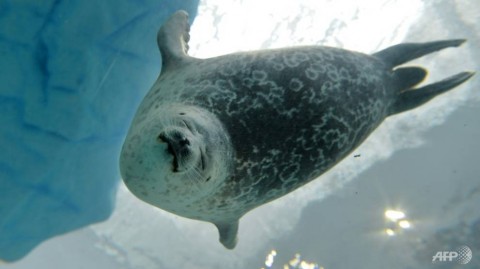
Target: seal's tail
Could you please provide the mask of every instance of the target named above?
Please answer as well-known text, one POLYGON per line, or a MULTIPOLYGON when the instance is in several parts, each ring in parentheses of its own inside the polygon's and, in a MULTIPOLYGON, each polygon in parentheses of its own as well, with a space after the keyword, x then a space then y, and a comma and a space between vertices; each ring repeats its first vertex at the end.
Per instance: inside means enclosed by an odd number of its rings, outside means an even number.
POLYGON ((414 89, 410 89, 400 93, 397 98, 393 104, 390 108, 390 115, 406 111, 412 109, 421 105, 427 102, 436 96, 449 90, 459 85, 467 80, 475 74, 472 72, 462 72, 455 75, 435 83, 427 85, 426 86, 414 89))
POLYGON ((373 56, 380 58, 385 63, 391 68, 400 65, 409 61, 423 56, 431 53, 437 51, 450 47, 457 47, 467 41, 464 39, 457 39, 453 40, 449 40, 437 41, 425 43, 406 43, 395 45, 373 54, 373 56))
MULTIPOLYGON (((418 88, 412 88, 424 79, 427 73, 425 69, 418 67, 405 67, 403 68, 395 68, 394 73, 395 79, 397 80, 398 94, 397 98, 390 108, 389 114, 396 114, 419 106, 427 102, 436 96, 449 90, 459 85, 467 80, 475 74, 472 72, 463 72, 445 79, 441 81, 418 88)), ((406 43, 393 46, 373 54, 373 56, 379 58, 386 64, 389 69, 414 59, 439 50, 450 47, 456 47, 467 41, 463 39, 456 40, 448 40, 424 43, 406 43)))

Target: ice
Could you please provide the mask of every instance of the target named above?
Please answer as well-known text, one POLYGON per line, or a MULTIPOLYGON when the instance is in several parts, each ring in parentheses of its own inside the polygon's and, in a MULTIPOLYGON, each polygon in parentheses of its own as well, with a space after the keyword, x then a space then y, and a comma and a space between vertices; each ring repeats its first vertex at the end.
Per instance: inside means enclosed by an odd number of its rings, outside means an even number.
POLYGON ((139 102, 160 71, 160 58, 155 40, 156 32, 161 24, 170 14, 178 9, 186 9, 193 19, 199 0, 179 1, 118 1, 112 0, 92 2, 79 0, 67 1, 31 1, 0 1, 0 144, 0 260, 11 261, 20 259, 36 246, 49 238, 107 219, 113 210, 116 190, 119 182, 118 157, 123 138, 139 102))

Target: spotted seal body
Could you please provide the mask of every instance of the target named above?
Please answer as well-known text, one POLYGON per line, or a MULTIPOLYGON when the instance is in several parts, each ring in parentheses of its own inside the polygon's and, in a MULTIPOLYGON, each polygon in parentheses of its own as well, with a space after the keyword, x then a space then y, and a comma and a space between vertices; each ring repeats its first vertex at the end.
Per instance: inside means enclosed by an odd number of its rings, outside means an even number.
POLYGON ((235 246, 239 218, 252 209, 288 193, 318 177, 355 149, 386 117, 418 106, 467 80, 473 73, 463 72, 442 81, 419 88, 413 89, 426 76, 426 71, 418 67, 393 68, 410 60, 444 48, 460 45, 464 40, 450 40, 419 44, 401 44, 370 55, 334 48, 317 46, 299 47, 232 54, 208 59, 198 59, 187 56, 188 27, 187 13, 180 11, 173 15, 159 31, 158 41, 163 63, 161 74, 139 107, 123 147, 120 162, 122 176, 128 188, 141 199, 155 206, 182 216, 214 223, 219 229, 221 242, 229 249, 235 246))

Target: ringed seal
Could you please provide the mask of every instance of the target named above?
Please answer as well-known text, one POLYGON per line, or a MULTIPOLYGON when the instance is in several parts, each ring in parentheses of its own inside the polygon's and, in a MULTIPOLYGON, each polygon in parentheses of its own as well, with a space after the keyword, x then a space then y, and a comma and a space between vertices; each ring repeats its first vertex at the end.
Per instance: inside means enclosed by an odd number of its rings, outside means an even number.
POLYGON ((126 185, 134 195, 152 205, 184 217, 210 222, 218 227, 221 244, 230 249, 236 246, 239 219, 250 210, 286 194, 320 176, 354 150, 387 117, 416 107, 468 80, 474 73, 463 72, 438 82, 418 88, 413 88, 425 78, 427 72, 421 67, 396 67, 406 62, 441 49, 460 46, 466 40, 448 40, 425 43, 407 43, 393 46, 371 55, 323 46, 310 46, 237 53, 206 59, 197 59, 187 55, 189 35, 188 14, 179 10, 160 28, 157 39, 162 58, 162 72, 138 109, 124 143, 120 158, 121 175, 126 185))

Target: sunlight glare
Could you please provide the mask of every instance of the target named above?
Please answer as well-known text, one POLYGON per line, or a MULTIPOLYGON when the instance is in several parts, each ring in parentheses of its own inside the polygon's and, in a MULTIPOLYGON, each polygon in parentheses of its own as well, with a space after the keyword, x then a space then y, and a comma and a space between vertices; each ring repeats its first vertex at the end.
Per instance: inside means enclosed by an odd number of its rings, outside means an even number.
POLYGON ((412 228, 411 227, 411 225, 409 221, 407 220, 402 220, 398 222, 398 224, 401 228, 406 229, 412 228))
POLYGON ((266 261, 265 259, 265 264, 267 267, 271 267, 273 265, 274 259, 277 254, 276 250, 272 250, 267 256, 266 261))
POLYGON ((405 218, 405 213, 401 211, 395 210, 386 210, 385 213, 385 217, 390 220, 394 222, 396 222, 401 219, 405 218))
POLYGON ((391 229, 385 229, 385 233, 389 236, 395 236, 395 231, 394 231, 391 229))

